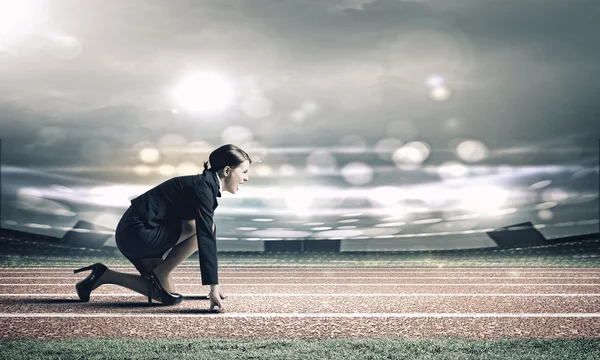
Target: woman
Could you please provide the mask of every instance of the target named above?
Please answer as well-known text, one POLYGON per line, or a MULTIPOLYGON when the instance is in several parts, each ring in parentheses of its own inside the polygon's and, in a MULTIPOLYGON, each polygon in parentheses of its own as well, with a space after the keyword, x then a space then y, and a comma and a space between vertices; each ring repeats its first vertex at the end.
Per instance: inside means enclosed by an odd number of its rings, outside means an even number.
POLYGON ((199 254, 202 285, 210 285, 210 311, 217 306, 220 311, 224 310, 221 300, 227 297, 220 289, 218 283, 218 268, 215 227, 213 221, 214 211, 218 205, 216 197, 221 197, 220 189, 235 194, 239 188, 239 184, 248 181, 248 172, 251 160, 246 152, 234 145, 228 144, 213 151, 209 157, 211 169, 205 161, 203 174, 171 178, 132 200, 131 205, 120 220, 115 235, 118 248, 125 257, 132 262, 142 276, 113 271, 98 263, 73 271, 76 273, 87 270, 93 270, 89 276, 76 284, 76 291, 81 301, 88 302, 91 291, 104 284, 113 284, 120 285, 147 296, 149 304, 153 298, 165 305, 179 304, 182 300, 182 295, 175 293, 171 272, 188 257, 198 249, 199 254))

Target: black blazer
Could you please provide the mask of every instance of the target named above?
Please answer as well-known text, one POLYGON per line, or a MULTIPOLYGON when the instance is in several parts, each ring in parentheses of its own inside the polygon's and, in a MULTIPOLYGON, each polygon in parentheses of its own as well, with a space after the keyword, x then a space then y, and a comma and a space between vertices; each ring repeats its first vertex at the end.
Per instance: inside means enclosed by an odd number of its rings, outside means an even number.
POLYGON ((216 227, 214 232, 212 231, 214 211, 218 205, 216 197, 220 197, 218 174, 205 169, 202 174, 174 177, 160 184, 141 195, 131 200, 132 207, 141 220, 149 226, 155 227, 164 224, 185 220, 195 219, 202 285, 218 284, 218 265, 216 241, 216 227))

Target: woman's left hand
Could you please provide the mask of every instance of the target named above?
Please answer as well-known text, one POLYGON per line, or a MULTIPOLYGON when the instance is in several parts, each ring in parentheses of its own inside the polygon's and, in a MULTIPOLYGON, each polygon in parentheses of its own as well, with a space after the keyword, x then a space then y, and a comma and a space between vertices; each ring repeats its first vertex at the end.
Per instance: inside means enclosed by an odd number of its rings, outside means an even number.
MULTIPOLYGON (((221 299, 223 299, 223 300, 227 298, 228 296, 223 290, 219 290, 219 294, 221 299)), ((210 298, 210 294, 209 292, 209 296, 210 298)))

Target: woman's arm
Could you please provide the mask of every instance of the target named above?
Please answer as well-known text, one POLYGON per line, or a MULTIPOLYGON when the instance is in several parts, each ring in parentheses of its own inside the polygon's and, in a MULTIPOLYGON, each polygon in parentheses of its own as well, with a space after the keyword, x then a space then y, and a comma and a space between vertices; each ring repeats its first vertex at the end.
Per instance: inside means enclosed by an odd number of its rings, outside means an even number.
POLYGON ((213 220, 213 211, 214 195, 208 186, 203 186, 198 190, 199 200, 196 210, 195 220, 196 224, 196 235, 198 243, 198 247, 202 285, 214 285, 218 284, 218 270, 217 247, 215 233, 213 230, 215 228, 213 220))

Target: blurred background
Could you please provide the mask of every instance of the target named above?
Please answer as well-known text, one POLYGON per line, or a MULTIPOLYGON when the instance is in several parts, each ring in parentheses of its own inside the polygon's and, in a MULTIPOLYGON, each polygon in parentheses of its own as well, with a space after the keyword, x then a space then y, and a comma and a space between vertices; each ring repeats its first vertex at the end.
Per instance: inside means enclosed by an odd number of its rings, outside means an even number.
POLYGON ((250 180, 234 195, 223 191, 215 215, 219 251, 261 251, 272 240, 339 240, 340 251, 382 251, 477 248, 495 245, 485 233, 497 228, 528 221, 548 238, 598 232, 600 106, 597 100, 600 84, 593 74, 600 72, 600 49, 597 45, 599 2, 580 0, 405 0, 252 0, 212 1, 102 0, 0 0, 0 52, 1 228, 57 237, 73 231, 104 236, 102 245, 115 247, 113 232, 131 199, 173 176, 201 173, 211 151, 228 142, 239 146, 251 155, 250 180))

